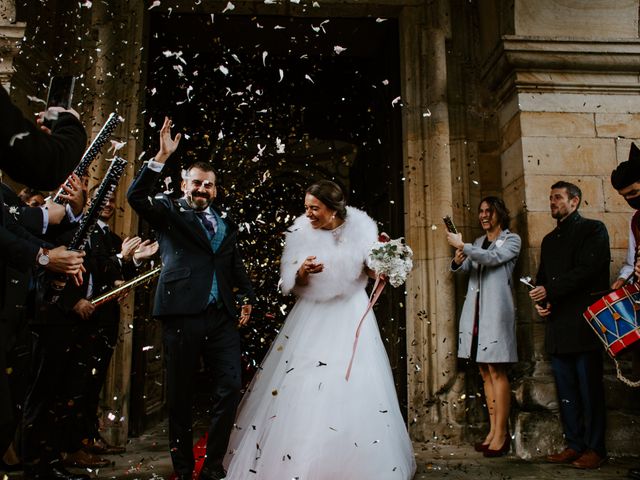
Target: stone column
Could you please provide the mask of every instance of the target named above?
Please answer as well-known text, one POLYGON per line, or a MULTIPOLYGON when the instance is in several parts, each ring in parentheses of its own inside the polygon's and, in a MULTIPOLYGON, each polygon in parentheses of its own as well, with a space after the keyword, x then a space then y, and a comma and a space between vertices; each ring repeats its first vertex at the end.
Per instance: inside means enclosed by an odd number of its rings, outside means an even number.
POLYGON ((16 12, 14 0, 0 0, 0 82, 5 89, 9 90, 11 79, 14 72, 13 59, 19 52, 20 43, 24 35, 26 24, 22 22, 16 22, 16 12))
MULTIPOLYGON (((630 141, 640 137, 640 83, 637 76, 640 66, 640 40, 638 36, 639 1, 635 0, 584 2, 577 0, 515 0, 513 11, 513 32, 502 37, 484 65, 484 80, 495 95, 501 138, 501 174, 503 194, 510 206, 516 206, 522 219, 520 232, 524 240, 520 263, 521 272, 535 275, 539 261, 541 240, 555 225, 549 213, 548 196, 551 184, 561 179, 576 183, 584 191, 581 211, 585 216, 603 220, 609 230, 613 255, 612 273, 617 271, 626 250, 630 210, 610 186, 609 173, 620 162, 626 160, 630 141)), ((517 409, 515 424, 517 454, 526 459, 563 446, 553 378, 544 351, 544 325, 536 316, 525 290, 518 289, 518 335, 521 363, 527 373, 516 387, 517 409)), ((632 393, 612 379, 606 378, 609 428, 607 441, 610 453, 621 454, 638 453, 632 441, 640 432, 621 410, 630 406, 624 400, 632 393)))
MULTIPOLYGON (((115 132, 114 138, 126 144, 117 154, 130 162, 116 194, 115 232, 123 238, 137 234, 137 222, 126 200, 126 191, 136 171, 136 161, 142 149, 140 104, 144 99, 143 87, 140 82, 143 70, 141 48, 144 44, 144 2, 123 2, 94 2, 92 9, 92 27, 97 49, 100 49, 93 68, 95 79, 92 89, 94 94, 92 131, 90 135, 95 136, 110 113, 116 112, 125 119, 115 132)), ((119 340, 111 364, 103 392, 103 403, 109 407, 103 414, 104 436, 111 443, 122 445, 126 443, 128 432, 129 395, 130 389, 133 307, 136 298, 133 291, 121 305, 121 316, 119 340)), ((94 183, 100 181, 109 165, 103 159, 92 173, 94 183)), ((102 159, 111 156, 104 153, 102 159)))
POLYGON ((457 322, 455 317, 454 288, 448 269, 451 252, 445 240, 441 217, 452 212, 452 185, 449 144, 449 123, 447 99, 446 40, 449 28, 447 2, 438 1, 423 5, 403 8, 400 18, 403 115, 405 174, 406 239, 415 251, 415 267, 407 286, 407 318, 409 409, 409 423, 412 436, 416 441, 443 434, 457 436, 460 432, 456 403, 461 394, 462 382, 456 370, 457 322))

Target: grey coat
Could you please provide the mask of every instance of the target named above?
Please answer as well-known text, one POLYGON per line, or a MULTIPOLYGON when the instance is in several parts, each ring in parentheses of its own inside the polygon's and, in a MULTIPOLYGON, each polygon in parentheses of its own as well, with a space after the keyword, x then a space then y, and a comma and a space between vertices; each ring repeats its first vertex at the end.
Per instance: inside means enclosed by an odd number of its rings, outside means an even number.
POLYGON ((459 331, 458 358, 470 358, 472 346, 474 320, 476 312, 476 299, 479 291, 478 347, 476 361, 482 363, 511 363, 517 361, 517 354, 515 324, 515 311, 512 293, 512 274, 521 248, 521 238, 516 234, 504 229, 493 243, 485 251, 482 247, 485 236, 477 238, 473 244, 465 244, 463 251, 467 257, 459 267, 452 260, 451 271, 469 273, 468 289, 460 320, 459 331))

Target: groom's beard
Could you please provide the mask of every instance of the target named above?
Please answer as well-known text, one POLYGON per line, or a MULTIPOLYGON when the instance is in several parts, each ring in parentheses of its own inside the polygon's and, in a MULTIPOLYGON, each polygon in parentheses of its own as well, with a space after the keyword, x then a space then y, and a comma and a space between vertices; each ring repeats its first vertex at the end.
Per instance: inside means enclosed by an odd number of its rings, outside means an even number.
POLYGON ((200 211, 207 209, 214 199, 206 193, 194 192, 189 192, 185 194, 187 202, 193 210, 200 211))

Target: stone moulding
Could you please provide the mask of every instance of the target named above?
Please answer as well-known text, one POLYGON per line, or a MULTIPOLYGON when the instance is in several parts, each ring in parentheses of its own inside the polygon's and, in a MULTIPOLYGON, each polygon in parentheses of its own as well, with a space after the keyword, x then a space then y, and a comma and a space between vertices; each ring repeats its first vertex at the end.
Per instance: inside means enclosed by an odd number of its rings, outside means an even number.
POLYGON ((0 24, 0 84, 8 86, 14 72, 13 65, 13 58, 19 53, 19 49, 25 32, 26 23, 21 23, 4 24, 0 24))
POLYGON ((495 93, 499 102, 505 99, 515 90, 519 92, 536 91, 557 91, 583 93, 611 93, 634 94, 640 93, 640 39, 604 40, 586 40, 567 38, 524 37, 508 35, 503 37, 481 67, 481 78, 490 91, 495 93))
POLYGON ((6 24, 0 24, 0 54, 5 55, 6 53, 13 52, 17 53, 24 35, 26 23, 18 22, 20 23, 6 24))

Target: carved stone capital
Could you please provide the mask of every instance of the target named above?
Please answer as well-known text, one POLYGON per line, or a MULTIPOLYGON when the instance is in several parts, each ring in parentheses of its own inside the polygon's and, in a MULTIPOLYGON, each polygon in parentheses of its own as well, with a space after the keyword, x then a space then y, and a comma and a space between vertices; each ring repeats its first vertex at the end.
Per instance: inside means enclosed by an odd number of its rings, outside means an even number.
POLYGON ((24 35, 26 24, 20 23, 4 24, 0 23, 0 81, 4 87, 8 87, 12 76, 14 72, 13 63, 14 57, 19 53, 20 45, 24 35))
POLYGON ((507 35, 502 38, 497 47, 487 59, 482 67, 482 78, 489 90, 496 93, 499 101, 515 90, 519 92, 539 91, 555 91, 589 93, 609 93, 613 92, 635 94, 640 93, 640 85, 637 74, 640 69, 640 39, 606 40, 591 40, 526 37, 507 35))

